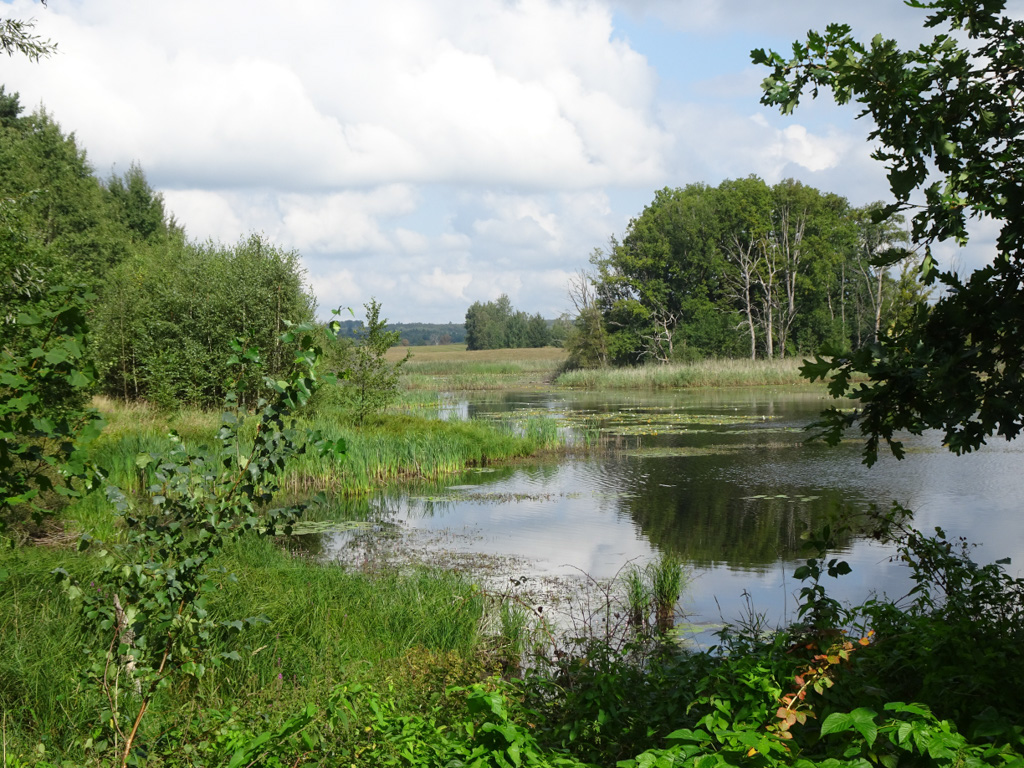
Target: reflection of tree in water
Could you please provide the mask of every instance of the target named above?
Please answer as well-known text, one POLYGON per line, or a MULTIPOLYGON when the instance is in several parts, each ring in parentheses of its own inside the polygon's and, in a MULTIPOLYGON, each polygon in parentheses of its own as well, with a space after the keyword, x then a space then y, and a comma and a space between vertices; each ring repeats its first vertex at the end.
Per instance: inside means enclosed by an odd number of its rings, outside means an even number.
MULTIPOLYGON (((644 475, 634 479, 634 494, 621 500, 621 506, 655 547, 703 567, 720 563, 748 567, 770 566, 780 558, 791 559, 801 554, 801 536, 808 528, 817 527, 847 511, 848 505, 840 491, 820 490, 808 495, 805 488, 777 485, 756 491, 724 480, 713 469, 721 464, 721 457, 708 456, 666 461, 649 460, 644 463, 644 475), (751 498, 761 494, 770 498, 751 498)), ((755 477, 762 452, 750 451, 753 455, 743 459, 755 477)), ((848 538, 839 542, 840 546, 848 544, 848 538)))

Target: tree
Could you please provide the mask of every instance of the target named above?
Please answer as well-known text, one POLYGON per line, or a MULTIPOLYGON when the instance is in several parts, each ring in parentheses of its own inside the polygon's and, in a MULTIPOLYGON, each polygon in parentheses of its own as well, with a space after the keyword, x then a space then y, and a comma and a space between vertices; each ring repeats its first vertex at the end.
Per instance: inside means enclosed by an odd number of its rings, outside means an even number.
POLYGON ((242 339, 246 348, 259 350, 260 362, 248 367, 245 378, 235 385, 243 404, 251 405, 265 392, 264 377, 284 378, 293 362, 291 352, 279 342, 287 323, 311 321, 315 304, 305 285, 299 254, 272 245, 256 234, 228 246, 215 243, 195 244, 176 236, 162 247, 143 247, 107 275, 103 296, 97 309, 94 348, 104 390, 113 397, 150 400, 168 408, 184 403, 216 406, 226 394, 224 382, 230 379, 227 362, 234 339, 242 339))
POLYGON ((868 138, 878 145, 872 156, 886 165, 893 201, 876 213, 877 218, 912 209, 911 239, 924 253, 920 271, 926 283, 941 282, 947 290, 929 311, 920 307, 887 337, 847 358, 820 356, 804 369, 810 378, 829 378, 832 395, 858 399, 861 409, 849 415, 832 408, 822 418, 827 440, 838 441, 843 431, 856 423, 865 437, 864 461, 874 463, 882 439, 898 458, 904 454, 893 434, 900 429, 917 434, 927 428, 943 429, 947 446, 956 453, 972 451, 993 434, 1012 440, 1024 427, 1024 303, 1021 292, 1024 266, 1024 122, 1021 95, 1024 84, 1024 23, 1004 15, 1004 0, 965 3, 958 0, 912 1, 907 4, 930 11, 923 22, 928 29, 948 29, 915 49, 902 50, 896 41, 877 36, 867 45, 855 40, 848 25, 834 24, 794 44, 791 58, 756 49, 752 61, 773 68, 764 82, 762 102, 792 113, 805 93, 815 97, 826 87, 840 105, 856 100, 875 123, 868 138), (963 246, 969 239, 969 219, 991 219, 1000 228, 993 262, 963 280, 951 271, 939 272, 931 253, 932 243, 949 240, 963 246), (851 384, 853 374, 866 374, 869 383, 851 384))
POLYGON ((878 202, 859 210, 856 215, 859 252, 855 265, 864 283, 864 293, 868 298, 872 309, 873 321, 872 341, 878 342, 881 332, 883 312, 894 299, 892 290, 886 291, 887 287, 891 288, 890 266, 903 262, 913 256, 904 247, 910 238, 903 226, 905 218, 898 214, 880 221, 874 214, 885 205, 878 202))
POLYGON ((771 196, 769 187, 755 175, 745 179, 725 180, 718 188, 718 209, 723 221, 721 240, 722 252, 731 269, 726 271, 726 282, 742 318, 740 327, 746 327, 749 341, 749 357, 756 360, 757 352, 758 329, 762 330, 761 337, 765 340, 767 356, 771 357, 772 345, 772 308, 769 299, 772 286, 765 245, 768 241, 771 224, 771 196))
POLYGON ((475 301, 467 310, 465 321, 467 350, 497 349, 505 347, 506 334, 505 329, 507 319, 500 314, 498 307, 494 302, 481 303, 475 301))
POLYGON ((7 199, 19 201, 19 228, 40 245, 33 257, 36 264, 49 270, 53 282, 86 283, 99 293, 106 273, 131 254, 131 239, 112 213, 83 149, 79 147, 73 134, 65 134, 58 123, 43 110, 23 117, 17 96, 0 93, 0 185, 7 199))
POLYGON ((2 19, 0 23, 0 48, 10 56, 19 53, 34 61, 47 57, 57 51, 57 44, 49 40, 44 40, 32 32, 35 26, 35 20, 2 19))
MULTIPOLYGON (((565 347, 568 353, 570 365, 588 368, 607 366, 608 354, 606 334, 600 308, 597 302, 597 296, 593 276, 584 270, 579 270, 570 280, 568 290, 569 297, 575 311, 575 317, 565 339, 565 347)), ((598 259, 601 252, 596 251, 598 259)))
MULTIPOLYGON (((86 304, 96 298, 81 286, 54 284, 47 244, 41 241, 39 222, 29 212, 30 203, 49 192, 45 189, 24 188, 10 182, 20 180, 26 126, 45 140, 56 138, 56 152, 44 153, 64 179, 77 177, 75 161, 85 162, 82 155, 44 120, 24 120, 18 94, 7 94, 0 85, 0 178, 3 182, 4 198, 0 203, 0 274, 5 275, 0 291, 3 313, 0 317, 0 533, 31 520, 38 525, 54 510, 54 496, 75 497, 94 480, 94 472, 86 457, 86 447, 99 433, 103 422, 96 410, 86 407, 88 393, 94 383, 94 368, 87 354, 86 304)), ((56 45, 31 34, 34 21, 0 20, 0 46, 10 57, 19 52, 36 61, 56 50, 56 45)))
POLYGON ((0 533, 11 527, 24 528, 31 522, 38 527, 53 511, 60 497, 76 497, 94 476, 86 455, 86 447, 99 433, 103 423, 97 411, 86 406, 88 394, 94 382, 93 366, 86 356, 87 339, 86 304, 95 297, 75 288, 54 286, 44 290, 30 279, 21 281, 21 292, 8 307, 15 311, 13 319, 0 320, 0 533))
POLYGON ((728 327, 731 320, 716 310, 727 291, 722 283, 723 260, 718 248, 718 221, 714 207, 714 190, 704 184, 692 184, 682 189, 662 189, 638 217, 631 220, 621 243, 613 239, 606 254, 596 260, 598 298, 609 333, 609 353, 617 362, 637 362, 646 358, 666 363, 679 356, 707 354, 720 345, 723 335, 734 335, 728 327))
POLYGON ((467 309, 465 324, 467 349, 473 350, 534 347, 547 346, 550 342, 550 333, 546 321, 538 314, 531 316, 522 311, 515 311, 507 294, 502 294, 496 301, 484 303, 475 302, 467 309))
POLYGON ((387 319, 379 319, 381 304, 372 298, 365 306, 366 312, 366 323, 355 344, 351 347, 341 375, 342 397, 354 413, 359 424, 363 423, 366 417, 382 410, 397 396, 400 369, 411 356, 410 352, 395 363, 389 363, 384 357, 389 348, 398 344, 401 336, 400 331, 386 331, 387 319))
POLYGON ((134 241, 157 242, 168 237, 169 229, 162 196, 150 186, 140 165, 133 162, 123 177, 113 173, 104 186, 106 197, 113 210, 113 214, 128 231, 134 241))
POLYGON ((549 346, 551 342, 551 334, 546 320, 538 313, 528 317, 527 321, 526 340, 526 346, 533 348, 538 348, 549 346))

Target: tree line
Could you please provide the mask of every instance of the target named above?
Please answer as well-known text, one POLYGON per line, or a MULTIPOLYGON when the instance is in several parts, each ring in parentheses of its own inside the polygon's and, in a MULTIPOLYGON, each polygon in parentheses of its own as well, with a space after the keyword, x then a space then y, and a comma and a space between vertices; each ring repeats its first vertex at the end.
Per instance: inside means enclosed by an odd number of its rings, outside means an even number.
POLYGON ((465 322, 467 350, 476 350, 514 348, 541 347, 557 344, 559 340, 556 327, 554 334, 548 323, 539 313, 531 316, 524 312, 515 310, 508 296, 503 293, 497 300, 483 303, 475 301, 467 310, 465 322))
MULTIPOLYGON (((398 332, 398 344, 405 346, 427 346, 465 343, 466 330, 464 325, 453 323, 387 323, 386 330, 390 332, 398 332)), ((343 338, 357 338, 367 329, 364 321, 351 319, 339 321, 339 336, 343 338)))
POLYGON ((659 191, 640 215, 631 220, 621 240, 613 237, 607 248, 594 250, 590 269, 573 279, 568 290, 576 312, 567 344, 571 359, 579 365, 626 364, 693 360, 709 356, 767 358, 806 353, 823 347, 844 352, 874 341, 927 300, 928 292, 917 277, 917 260, 907 246, 909 238, 901 215, 884 216, 881 203, 856 208, 845 198, 789 179, 772 186, 755 176, 724 181, 716 187, 698 183, 659 191))

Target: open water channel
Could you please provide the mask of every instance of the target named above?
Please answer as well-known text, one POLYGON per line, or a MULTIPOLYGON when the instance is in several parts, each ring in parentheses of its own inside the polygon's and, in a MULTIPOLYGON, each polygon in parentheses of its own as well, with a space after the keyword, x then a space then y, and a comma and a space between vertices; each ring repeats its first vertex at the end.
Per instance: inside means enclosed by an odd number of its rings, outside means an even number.
MULTIPOLYGON (((995 442, 975 453, 958 458, 941 447, 939 434, 906 437, 907 457, 899 462, 886 453, 870 470, 861 463, 860 444, 852 439, 834 448, 806 441, 804 427, 830 402, 820 389, 756 389, 680 391, 670 394, 519 392, 454 399, 446 407, 449 418, 544 414, 559 419, 566 429, 598 429, 607 445, 603 450, 508 467, 469 472, 431 491, 389 492, 371 501, 369 516, 383 527, 372 531, 332 533, 321 539, 320 551, 329 558, 373 558, 378 551, 366 542, 385 528, 399 530, 420 549, 443 553, 454 566, 487 571, 490 585, 525 576, 538 583, 612 579, 631 563, 641 564, 665 550, 684 559, 691 577, 679 610, 692 625, 708 627, 740 617, 748 600, 775 625, 794 613, 799 585, 791 575, 803 558, 801 533, 836 517, 897 501, 915 511, 914 525, 927 532, 940 525, 947 533, 977 542, 976 560, 1011 558, 1010 572, 1019 576, 1024 559, 1024 443, 995 442)), ((884 593, 898 599, 911 587, 906 567, 892 559, 893 550, 864 537, 846 536, 838 553, 853 566, 853 572, 827 584, 832 595, 851 602, 884 593)))

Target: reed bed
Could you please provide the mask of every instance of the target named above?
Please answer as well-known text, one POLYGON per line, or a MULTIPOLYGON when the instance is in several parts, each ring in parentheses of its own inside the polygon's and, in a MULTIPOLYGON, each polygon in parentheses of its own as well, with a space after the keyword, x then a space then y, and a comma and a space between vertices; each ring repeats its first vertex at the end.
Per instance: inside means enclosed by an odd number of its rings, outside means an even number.
POLYGON ((584 369, 565 372, 557 377, 555 384, 560 387, 582 389, 621 389, 644 390, 700 388, 706 387, 781 386, 807 384, 798 372, 804 360, 792 357, 783 359, 761 360, 716 359, 682 364, 653 364, 634 367, 618 368, 584 369))
POLYGON ((349 427, 329 418, 320 417, 309 424, 331 440, 344 439, 346 446, 345 456, 339 460, 308 453, 292 462, 286 477, 287 488, 292 491, 324 489, 343 494, 364 493, 391 482, 402 480, 436 480, 469 467, 525 457, 542 450, 551 450, 561 445, 556 422, 549 419, 543 426, 540 419, 532 418, 515 426, 500 422, 476 421, 439 421, 408 415, 383 417, 360 428, 349 427))

